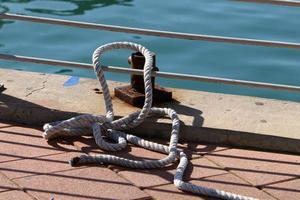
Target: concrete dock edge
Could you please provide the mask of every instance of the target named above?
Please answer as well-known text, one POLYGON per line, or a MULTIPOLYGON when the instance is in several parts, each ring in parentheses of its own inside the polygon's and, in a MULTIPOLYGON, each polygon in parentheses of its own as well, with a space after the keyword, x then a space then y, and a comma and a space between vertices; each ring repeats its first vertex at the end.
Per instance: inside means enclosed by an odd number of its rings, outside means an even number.
MULTIPOLYGON (((299 121, 300 117, 300 104, 295 102, 283 101, 252 97, 233 95, 220 94, 197 91, 177 89, 171 89, 173 93, 174 98, 173 102, 156 105, 158 107, 170 107, 178 112, 181 122, 180 140, 183 141, 233 146, 245 148, 300 154, 300 134, 298 134, 300 127, 299 121)), ((69 87, 64 87, 63 84, 70 77, 63 75, 55 75, 0 69, 0 79, 7 89, 0 94, 0 121, 14 122, 19 123, 38 126, 48 122, 66 119, 84 113, 98 114, 101 115, 105 114, 103 98, 99 84, 96 79, 81 78, 79 84, 69 87)), ((169 139, 171 124, 168 119, 149 118, 140 126, 130 132, 147 138, 156 138, 169 139)), ((140 109, 131 106, 113 97, 114 108, 117 116, 123 116, 140 109)), ((110 92, 114 92, 112 88, 123 85, 123 83, 109 81, 110 92)))

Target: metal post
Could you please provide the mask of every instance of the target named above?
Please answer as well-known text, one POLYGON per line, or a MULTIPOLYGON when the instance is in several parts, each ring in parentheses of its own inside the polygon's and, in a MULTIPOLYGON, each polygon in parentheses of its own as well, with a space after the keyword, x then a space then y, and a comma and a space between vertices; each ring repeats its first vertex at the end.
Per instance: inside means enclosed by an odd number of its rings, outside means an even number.
MULTIPOLYGON (((131 66, 132 69, 138 69, 143 70, 143 68, 145 61, 145 57, 139 52, 135 52, 137 53, 132 53, 132 55, 128 58, 128 62, 131 66)), ((136 90, 137 92, 144 93, 144 80, 142 75, 131 75, 131 84, 132 88, 136 90)), ((156 66, 155 55, 154 53, 152 54, 153 58, 153 70, 151 71, 159 71, 157 67, 156 66)), ((154 88, 155 84, 155 79, 156 78, 152 77, 152 88, 154 88)))
MULTIPOLYGON (((124 86, 115 88, 115 96, 128 103, 134 106, 141 107, 144 103, 145 96, 144 89, 145 91, 144 84, 144 79, 142 75, 131 75, 131 84, 129 85, 124 86)), ((151 77, 152 83, 152 87, 154 88, 153 93, 153 103, 172 101, 172 93, 169 91, 157 85, 155 85, 155 77, 151 77)), ((144 57, 141 53, 137 52, 136 53, 132 53, 132 55, 128 58, 128 62, 131 66, 132 69, 138 69, 142 70, 145 62, 145 58, 144 57)), ((152 71, 159 71, 159 70, 155 65, 155 60, 156 56, 153 52, 153 67, 152 71)))

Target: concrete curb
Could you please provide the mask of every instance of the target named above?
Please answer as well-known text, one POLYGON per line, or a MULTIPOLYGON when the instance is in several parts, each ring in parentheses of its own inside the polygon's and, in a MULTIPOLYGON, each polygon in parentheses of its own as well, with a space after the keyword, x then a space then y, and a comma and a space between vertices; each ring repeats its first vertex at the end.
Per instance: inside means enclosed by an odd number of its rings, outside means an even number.
MULTIPOLYGON (((300 118, 300 104, 295 102, 281 101, 260 98, 231 95, 219 94, 187 90, 173 89, 174 101, 170 103, 161 104, 156 106, 163 107, 171 107, 177 111, 182 122, 180 137, 181 141, 208 143, 272 151, 288 152, 298 154, 300 153, 300 135, 297 135, 297 130, 300 130, 300 126, 298 122, 300 118)), ((0 78, 6 86, 7 90, 0 94, 0 120, 4 121, 21 123, 32 125, 42 125, 43 123, 65 119, 75 116, 81 113, 104 114, 104 104, 102 95, 97 80, 81 78, 80 83, 71 87, 64 87, 63 83, 70 77, 66 76, 43 74, 0 69, 0 78)), ((150 118, 144 123, 130 132, 143 137, 168 139, 171 126, 170 121, 166 119, 150 118)), ((127 104, 113 97, 114 108, 117 116, 123 116, 139 109, 127 104)), ((117 86, 123 85, 122 83, 114 82, 109 82, 110 90, 117 86)))

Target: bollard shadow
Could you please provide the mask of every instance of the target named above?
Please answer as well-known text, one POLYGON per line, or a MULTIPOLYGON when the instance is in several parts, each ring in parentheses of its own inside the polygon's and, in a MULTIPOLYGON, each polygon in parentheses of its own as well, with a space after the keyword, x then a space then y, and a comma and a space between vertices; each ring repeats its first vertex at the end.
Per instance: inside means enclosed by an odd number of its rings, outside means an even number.
MULTIPOLYGON (((194 108, 189 106, 183 105, 178 101, 174 99, 170 102, 166 103, 157 104, 157 106, 162 107, 166 107, 171 108, 176 111, 176 113, 181 116, 179 117, 183 117, 187 118, 183 121, 191 121, 191 124, 186 124, 181 120, 180 119, 181 127, 187 126, 191 126, 197 128, 202 127, 204 122, 204 119, 202 115, 203 113, 200 109, 194 108)), ((186 147, 190 150, 188 153, 189 158, 191 155, 189 154, 199 154, 203 153, 212 152, 217 148, 215 147, 217 146, 208 144, 199 146, 199 144, 197 143, 188 142, 186 147)))
MULTIPOLYGON (((172 109, 176 111, 177 114, 182 115, 193 118, 192 121, 192 126, 197 127, 202 127, 204 120, 204 119, 202 116, 202 111, 198 109, 191 107, 183 105, 178 101, 174 99, 170 102, 167 103, 155 104, 159 107, 167 107, 172 109)), ((182 120, 181 123, 183 123, 182 120)))
POLYGON ((79 115, 80 113, 73 112, 69 112, 57 110, 45 107, 41 105, 24 100, 4 93, 0 93, 0 121, 12 122, 27 125, 41 126, 46 123, 52 122, 53 121, 57 121, 67 119, 79 115))
MULTIPOLYGON (((44 124, 47 123, 67 119, 79 115, 79 113, 61 111, 45 107, 13 96, 2 93, 0 93, 0 121, 5 122, 12 124, 20 125, 21 124, 27 127, 41 131, 44 124)), ((75 138, 60 138, 48 141, 47 141, 50 146, 58 150, 65 151, 72 151, 68 148, 65 147, 69 145, 74 145, 75 138)), ((21 133, 13 133, 17 134, 21 135, 21 133)), ((40 137, 42 138, 42 134, 40 137)))

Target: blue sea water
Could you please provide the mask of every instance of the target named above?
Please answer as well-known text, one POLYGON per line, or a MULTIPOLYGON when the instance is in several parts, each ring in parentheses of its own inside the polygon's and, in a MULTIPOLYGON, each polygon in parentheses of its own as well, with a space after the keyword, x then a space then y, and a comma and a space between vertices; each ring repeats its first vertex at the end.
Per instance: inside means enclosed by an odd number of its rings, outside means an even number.
MULTIPOLYGON (((95 48, 106 43, 116 41, 130 41, 142 44, 157 54, 157 66, 163 71, 256 81, 300 86, 300 50, 280 48, 274 48, 221 43, 172 39, 156 37, 77 28, 9 20, 0 20, 0 53, 14 54, 72 61, 91 63, 91 56, 95 48)), ((293 7, 265 4, 247 3, 228 0, 169 0, 163 1, 121 0, 0 0, 0 12, 5 12, 56 18, 89 22, 181 32, 272 40, 300 43, 300 7, 293 7)), ((300 101, 300 94, 278 91, 231 86, 167 79, 158 79, 159 83, 165 86, 234 94, 238 94, 296 101, 300 101)), ((14 62, 0 61, 0 67, 4 68, 62 74, 84 77, 95 77, 92 70, 50 66, 14 62)), ((104 59, 106 65, 128 66, 127 59, 130 52, 121 50, 107 54, 104 59)), ((108 79, 128 82, 129 78, 127 75, 113 74, 108 73, 108 79)))

